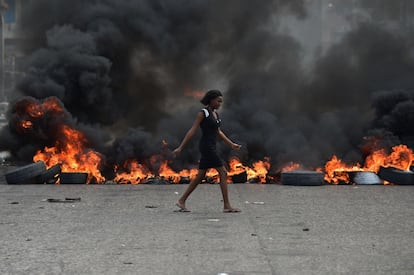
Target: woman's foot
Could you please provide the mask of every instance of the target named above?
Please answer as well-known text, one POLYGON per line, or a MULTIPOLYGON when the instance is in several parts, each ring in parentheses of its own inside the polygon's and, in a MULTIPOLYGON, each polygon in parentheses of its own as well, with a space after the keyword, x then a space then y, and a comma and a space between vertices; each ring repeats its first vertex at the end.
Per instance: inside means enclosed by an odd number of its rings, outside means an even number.
POLYGON ((185 203, 183 203, 179 201, 177 201, 175 205, 179 208, 178 212, 191 212, 190 210, 185 207, 185 203))
POLYGON ((241 210, 237 208, 233 208, 231 207, 229 208, 224 208, 223 211, 225 213, 237 213, 241 212, 241 210))

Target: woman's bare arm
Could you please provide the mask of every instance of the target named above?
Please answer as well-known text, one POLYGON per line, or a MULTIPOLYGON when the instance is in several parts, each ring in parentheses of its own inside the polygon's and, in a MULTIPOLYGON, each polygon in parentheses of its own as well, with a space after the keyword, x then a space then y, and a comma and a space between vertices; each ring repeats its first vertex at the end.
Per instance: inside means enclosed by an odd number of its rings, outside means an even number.
POLYGON ((181 143, 173 152, 174 155, 176 155, 180 153, 185 146, 191 139, 195 134, 201 122, 204 118, 204 114, 201 112, 200 111, 197 115, 195 120, 191 128, 188 130, 181 143))
POLYGON ((241 145, 233 142, 225 135, 223 131, 219 128, 218 131, 218 136, 222 139, 229 145, 234 149, 240 149, 241 147, 241 145))

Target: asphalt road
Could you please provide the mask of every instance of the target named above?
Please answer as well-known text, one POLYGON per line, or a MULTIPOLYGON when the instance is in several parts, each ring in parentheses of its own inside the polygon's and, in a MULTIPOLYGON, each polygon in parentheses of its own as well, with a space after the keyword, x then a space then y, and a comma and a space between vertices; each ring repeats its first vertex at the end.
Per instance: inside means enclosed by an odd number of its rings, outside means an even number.
POLYGON ((0 274, 214 274, 388 274, 414 274, 414 186, 323 186, 309 187, 250 184, 234 184, 229 186, 230 198, 234 206, 242 209, 242 213, 223 213, 219 185, 201 184, 192 195, 187 204, 192 213, 176 213, 174 203, 188 185, 7 185, 3 176, 0 181, 0 274), (80 201, 64 202, 48 202, 47 198, 65 201, 65 198, 80 198, 80 201))

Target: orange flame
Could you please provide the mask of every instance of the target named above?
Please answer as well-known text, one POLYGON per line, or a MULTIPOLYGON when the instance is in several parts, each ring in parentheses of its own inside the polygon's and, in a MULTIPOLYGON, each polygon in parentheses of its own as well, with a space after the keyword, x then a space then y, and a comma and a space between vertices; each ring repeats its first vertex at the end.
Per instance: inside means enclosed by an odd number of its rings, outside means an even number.
POLYGON ((270 161, 268 157, 263 160, 258 161, 253 163, 251 167, 243 165, 238 158, 234 157, 229 160, 229 169, 230 167, 228 174, 229 178, 228 181, 231 181, 231 176, 232 176, 246 172, 247 174, 247 180, 251 180, 256 179, 261 183, 266 183, 266 179, 268 172, 270 168, 270 161))
POLYGON ((350 179, 349 178, 348 172, 353 171, 363 171, 363 170, 358 163, 353 165, 348 165, 343 162, 334 155, 325 165, 325 174, 324 178, 327 182, 335 184, 337 184, 342 181, 342 182, 349 183, 350 179))
POLYGON ((392 151, 388 156, 384 149, 378 150, 373 153, 366 158, 365 163, 366 168, 372 171, 378 172, 381 166, 385 167, 389 167, 391 166, 403 170, 409 170, 412 165, 414 161, 414 154, 412 150, 405 145, 400 145, 392 147, 392 151))
MULTIPOLYGON (((123 166, 123 170, 127 170, 127 172, 119 172, 117 167, 115 167, 116 175, 114 179, 115 182, 124 183, 138 184, 143 182, 147 179, 156 176, 150 172, 146 167, 135 160, 129 160, 123 166)), ((261 183, 265 183, 268 170, 271 167, 268 158, 263 161, 258 161, 254 163, 252 168, 245 166, 236 158, 232 158, 229 162, 230 170, 228 173, 229 179, 228 181, 231 182, 230 176, 246 172, 248 179, 259 179, 261 183)), ((187 177, 192 180, 198 173, 198 169, 185 169, 178 172, 174 171, 169 165, 167 160, 163 160, 160 165, 156 175, 173 183, 179 183, 183 177, 187 177)), ((219 175, 215 169, 209 169, 205 175, 212 181, 219 181, 219 175)), ((159 156, 152 156, 151 162, 155 163, 159 156)))
POLYGON ((88 178, 87 182, 90 183, 92 180, 98 183, 105 181, 105 179, 101 174, 99 170, 99 166, 101 162, 101 156, 96 152, 90 149, 84 148, 87 141, 85 136, 80 132, 71 128, 63 124, 60 130, 62 134, 62 138, 56 142, 55 146, 50 148, 46 146, 43 151, 38 151, 33 158, 34 162, 41 160, 46 163, 47 168, 60 163, 63 172, 88 172, 88 178))
MULTIPOLYGON (((148 168, 141 164, 136 160, 130 160, 125 162, 123 166, 123 170, 127 170, 127 172, 118 172, 118 167, 115 168, 116 175, 114 179, 115 182, 124 183, 139 184, 150 178, 157 176, 150 172, 148 168)), ((197 175, 198 171, 197 169, 193 169, 189 170, 185 169, 177 172, 170 168, 167 160, 162 161, 157 174, 158 177, 163 178, 173 183, 179 183, 182 177, 188 177, 191 179, 197 175)), ((154 155, 156 156, 152 156, 151 161, 155 162, 158 156, 154 155)))
POLYGON ((170 182, 177 183, 179 182, 181 177, 179 174, 169 167, 168 162, 169 161, 163 161, 159 169, 159 176, 166 179, 170 181, 170 182))
POLYGON ((17 122, 12 124, 15 125, 18 132, 26 133, 28 129, 29 130, 33 128, 37 120, 42 117, 45 113, 58 114, 63 112, 63 108, 61 107, 57 98, 55 97, 50 97, 43 100, 43 102, 39 102, 32 98, 28 98, 23 100, 16 103, 16 107, 15 111, 18 115, 20 117, 20 121, 15 121, 17 122))
POLYGON ((286 172, 293 171, 300 169, 301 165, 299 163, 291 162, 285 166, 281 169, 282 172, 286 172))
POLYGON ((364 167, 359 164, 352 165, 348 165, 343 162, 335 156, 334 156, 326 163, 325 168, 325 181, 332 183, 337 184, 341 181, 347 183, 349 182, 349 177, 348 172, 355 171, 365 171, 378 172, 381 166, 386 167, 392 167, 403 170, 409 170, 413 164, 414 160, 414 155, 412 150, 405 145, 400 145, 392 147, 392 152, 388 155, 385 149, 380 149, 375 151, 371 154, 366 157, 364 167))
POLYGON ((44 99, 42 103, 32 103, 27 106, 26 109, 27 114, 33 118, 37 118, 41 117, 47 112, 57 113, 61 113, 64 111, 63 110, 58 101, 56 97, 50 97, 45 99, 44 99))
POLYGON ((155 176, 151 173, 150 173, 148 169, 139 163, 135 160, 128 160, 124 163, 123 168, 129 172, 118 172, 117 171, 119 167, 116 167, 115 172, 117 172, 116 177, 115 175, 114 182, 125 183, 138 184, 143 182, 146 179, 155 176))
POLYGON ((32 128, 33 124, 33 122, 29 120, 22 120, 20 126, 21 124, 21 127, 25 129, 29 129, 32 128))
POLYGON ((248 178, 249 179, 257 179, 261 182, 259 183, 266 183, 267 175, 271 165, 270 164, 270 160, 269 158, 265 158, 263 161, 261 160, 254 163, 253 164, 253 168, 248 168, 247 172, 248 178))

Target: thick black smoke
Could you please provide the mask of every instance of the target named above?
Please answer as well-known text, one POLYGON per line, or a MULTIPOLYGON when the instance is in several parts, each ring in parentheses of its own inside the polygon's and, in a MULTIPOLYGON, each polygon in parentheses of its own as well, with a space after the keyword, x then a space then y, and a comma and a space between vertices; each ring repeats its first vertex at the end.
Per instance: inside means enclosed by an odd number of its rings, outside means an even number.
POLYGON ((363 161, 360 147, 366 147, 364 136, 372 134, 388 140, 383 143, 391 146, 403 137, 414 135, 409 125, 412 121, 412 96, 414 60, 412 53, 412 40, 407 32, 394 33, 371 23, 361 23, 327 51, 321 58, 317 59, 309 75, 302 72, 299 53, 299 46, 288 38, 268 35, 274 54, 269 54, 265 45, 258 43, 247 49, 258 54, 254 55, 243 54, 246 63, 253 64, 249 69, 249 74, 244 71, 236 72, 230 83, 227 99, 230 103, 228 115, 238 134, 247 143, 249 155, 255 159, 270 155, 279 165, 291 160, 297 160, 309 166, 313 166, 335 154, 350 161, 363 161), (405 90, 402 94, 393 89, 405 90), (381 104, 389 104, 387 110, 381 104), (389 133, 394 134, 391 143, 389 133), (382 90, 390 90, 386 93, 381 93, 382 90), (246 59, 252 55, 251 61, 246 59), (383 96, 378 100, 378 94, 383 96))
MULTIPOLYGON (((279 22, 284 15, 292 15, 300 21, 309 15, 305 0, 217 1, 148 1, 107 0, 93 1, 36 0, 24 6, 23 27, 29 35, 29 44, 25 68, 27 75, 19 85, 16 100, 23 94, 40 100, 52 96, 57 97, 70 115, 74 124, 83 129, 91 141, 91 146, 105 155, 109 166, 131 158, 143 160, 156 153, 169 158, 168 150, 176 147, 192 123, 201 105, 197 106, 197 101, 185 95, 189 92, 223 89, 225 103, 221 112, 224 130, 232 139, 243 144, 243 151, 235 153, 245 162, 256 161, 268 155, 276 168, 290 161, 300 162, 308 167, 319 167, 334 154, 349 160, 361 160, 361 147, 367 148, 364 137, 371 134, 396 141, 413 134, 409 124, 412 119, 412 71, 414 67, 412 40, 409 31, 392 31, 370 19, 377 15, 378 7, 359 7, 365 18, 361 24, 353 22, 352 29, 323 53, 314 57, 311 65, 304 65, 304 45, 288 33, 282 32, 279 22), (387 97, 399 98, 388 102, 387 97), (162 145, 164 139, 169 145, 162 145)), ((177 169, 196 164, 198 158, 197 143, 195 138, 172 164, 177 169)), ((41 144, 24 139, 28 144, 12 142, 16 133, 3 131, 2 138, 11 141, 4 146, 21 159, 28 154, 17 153, 26 147, 41 149, 41 144)), ((236 154, 223 145, 222 150, 225 157, 236 154)))

